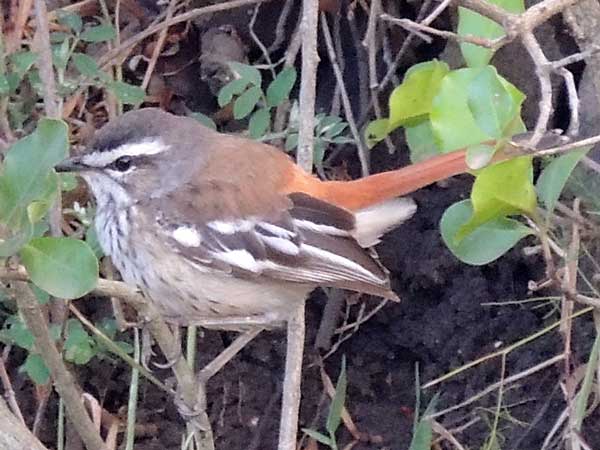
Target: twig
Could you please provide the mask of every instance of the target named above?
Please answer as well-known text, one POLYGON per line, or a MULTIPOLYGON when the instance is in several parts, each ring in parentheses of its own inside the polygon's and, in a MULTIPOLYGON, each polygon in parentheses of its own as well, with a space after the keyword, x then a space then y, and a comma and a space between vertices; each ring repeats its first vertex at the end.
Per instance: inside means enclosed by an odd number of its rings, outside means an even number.
POLYGON ((364 145, 359 131, 356 124, 352 110, 352 106, 345 87, 342 73, 337 63, 335 51, 331 35, 325 14, 321 12, 321 27, 325 40, 328 53, 338 85, 340 90, 344 112, 354 139, 358 148, 358 154, 361 165, 361 171, 363 176, 369 176, 369 165, 368 152, 364 145))
POLYGON ((10 407, 13 413, 19 420, 25 426, 25 421, 17 401, 13 387, 10 378, 6 369, 5 363, 9 352, 5 350, 10 350, 10 346, 6 346, 4 351, 2 357, 0 357, 0 377, 4 391, 3 395, 7 400, 10 407))
POLYGON ((579 129, 580 125, 579 120, 579 99, 573 75, 570 71, 563 67, 561 67, 555 70, 557 74, 561 75, 564 79, 567 90, 569 102, 570 117, 569 126, 567 131, 567 135, 573 137, 579 135, 579 129))
MULTIPOLYGON (((306 172, 311 172, 313 165, 314 125, 316 89, 316 71, 319 58, 317 53, 318 11, 319 7, 318 0, 303 0, 302 15, 301 23, 299 27, 302 41, 302 73, 299 98, 300 106, 299 134, 297 152, 297 162, 306 172)), ((305 338, 305 306, 303 301, 292 313, 288 319, 286 361, 282 400, 282 413, 279 434, 278 450, 296 450, 296 445, 299 409, 301 393, 302 363, 305 338)))
POLYGON ((60 104, 56 94, 56 87, 52 62, 52 52, 50 44, 46 2, 42 0, 34 0, 37 31, 36 32, 36 41, 39 52, 38 51, 37 63, 42 84, 43 98, 46 115, 51 118, 58 119, 61 117, 60 104))
POLYGON ((101 57, 98 62, 99 66, 103 67, 111 62, 112 60, 128 50, 144 39, 164 29, 180 23, 188 21, 204 15, 210 14, 263 2, 269 0, 231 0, 231 1, 194 9, 184 13, 175 16, 170 19, 154 25, 127 39, 118 46, 108 52, 101 57))
POLYGON ((79 435, 89 450, 105 450, 105 445, 93 424, 83 405, 81 397, 71 373, 67 369, 50 335, 46 321, 37 300, 27 285, 23 283, 17 298, 18 307, 28 327, 35 339, 35 347, 42 357, 51 375, 56 390, 63 400, 69 417, 79 435))
POLYGON ((279 436, 278 450, 295 450, 296 446, 299 409, 301 396, 302 366, 305 335, 305 303, 301 302, 295 310, 288 321, 286 358, 284 383, 283 387, 281 421, 280 425, 279 436))
POLYGON ((536 72, 540 85, 540 91, 539 112, 532 138, 530 139, 529 144, 531 147, 535 147, 541 138, 547 127, 552 111, 552 86, 550 78, 549 66, 549 62, 545 56, 539 44, 532 33, 525 33, 522 37, 522 41, 524 46, 530 55, 536 67, 536 72))
POLYGON ((19 7, 16 16, 12 20, 14 27, 11 34, 7 36, 7 52, 10 54, 18 50, 21 45, 21 39, 33 5, 33 0, 23 0, 19 2, 19 7))
MULTIPOLYGON (((153 72, 164 45, 168 32, 168 27, 164 27, 160 32, 159 36, 156 42, 143 79, 141 87, 145 92, 150 82, 153 72)), ((170 0, 166 12, 165 22, 168 22, 173 17, 178 1, 176 0, 170 0)))
POLYGON ((248 26, 250 35, 252 39, 262 52, 262 55, 266 62, 273 78, 275 78, 276 74, 274 69, 274 65, 271 59, 269 52, 265 46, 255 33, 254 28, 255 23, 259 12, 261 4, 259 3, 254 6, 254 11, 248 26))
POLYGON ((451 412, 469 405, 503 386, 506 386, 534 374, 565 359, 563 354, 559 354, 543 362, 502 380, 492 384, 479 392, 460 403, 440 411, 436 412, 425 417, 427 419, 434 419, 447 414, 451 412))
POLYGON ((267 54, 270 54, 278 50, 284 40, 285 26, 292 7, 295 2, 292 0, 285 0, 285 3, 279 16, 275 30, 275 36, 274 40, 268 49, 267 54))

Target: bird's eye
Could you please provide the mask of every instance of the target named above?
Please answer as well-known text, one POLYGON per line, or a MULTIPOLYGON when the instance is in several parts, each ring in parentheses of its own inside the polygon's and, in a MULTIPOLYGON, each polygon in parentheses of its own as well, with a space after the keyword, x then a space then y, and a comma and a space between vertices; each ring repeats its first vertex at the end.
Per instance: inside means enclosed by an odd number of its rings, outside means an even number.
POLYGON ((122 156, 115 161, 111 164, 114 168, 115 169, 121 172, 125 172, 131 168, 132 164, 132 158, 129 156, 122 156))

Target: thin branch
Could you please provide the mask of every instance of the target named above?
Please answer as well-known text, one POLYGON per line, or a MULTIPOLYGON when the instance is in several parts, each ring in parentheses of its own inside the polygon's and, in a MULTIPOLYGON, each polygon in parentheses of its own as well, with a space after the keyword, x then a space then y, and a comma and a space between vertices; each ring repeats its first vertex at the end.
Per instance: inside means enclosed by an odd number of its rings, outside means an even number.
POLYGON ((162 22, 149 27, 141 32, 127 39, 118 46, 106 53, 99 59, 98 64, 102 67, 108 64, 120 55, 124 53, 144 39, 164 29, 180 23, 192 20, 201 16, 250 5, 263 2, 269 0, 233 0, 228 2, 220 3, 204 7, 193 9, 185 13, 180 14, 162 22))
POLYGON ((342 73, 338 64, 332 39, 325 13, 321 13, 321 25, 330 61, 340 90, 344 112, 357 147, 359 159, 361 164, 362 176, 369 176, 369 158, 368 151, 365 147, 355 121, 350 100, 345 86, 342 73))
POLYGON ((49 332, 47 323, 37 300, 27 285, 23 283, 17 298, 18 307, 28 327, 35 339, 35 347, 43 359, 50 373, 56 390, 63 400, 68 415, 77 432, 89 450, 105 450, 105 445, 90 418, 83 404, 81 395, 71 374, 66 367, 59 353, 49 332))

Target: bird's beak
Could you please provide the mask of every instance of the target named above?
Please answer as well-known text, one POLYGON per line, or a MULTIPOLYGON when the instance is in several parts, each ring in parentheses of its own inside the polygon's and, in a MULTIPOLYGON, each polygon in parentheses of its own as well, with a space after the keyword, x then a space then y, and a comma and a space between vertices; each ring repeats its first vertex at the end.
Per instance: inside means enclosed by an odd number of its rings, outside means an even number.
POLYGON ((90 167, 83 163, 80 157, 72 157, 67 159, 55 166, 55 170, 58 172, 77 172, 85 170, 90 167))

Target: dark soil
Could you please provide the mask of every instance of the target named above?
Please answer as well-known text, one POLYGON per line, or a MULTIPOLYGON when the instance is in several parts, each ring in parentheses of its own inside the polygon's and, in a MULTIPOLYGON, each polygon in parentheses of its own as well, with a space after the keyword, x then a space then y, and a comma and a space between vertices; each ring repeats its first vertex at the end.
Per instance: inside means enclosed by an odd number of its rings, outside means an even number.
MULTIPOLYGON (((484 267, 470 267, 458 261, 441 242, 438 224, 445 208, 468 195, 471 180, 467 176, 447 182, 445 187, 435 186, 424 189, 413 196, 419 204, 419 210, 413 219, 387 236, 377 248, 382 261, 390 270, 394 288, 403 300, 398 304, 390 304, 368 321, 325 362, 325 370, 335 383, 343 355, 347 361, 348 387, 346 406, 357 427, 366 437, 353 450, 391 449, 398 450, 409 448, 414 415, 422 412, 434 395, 438 393, 437 411, 458 404, 501 379, 502 362, 500 358, 491 359, 422 392, 421 411, 415 411, 415 372, 418 367, 421 382, 432 380, 453 369, 524 338, 556 321, 559 315, 548 306, 536 308, 536 303, 489 305, 485 304, 528 299, 528 281, 543 278, 544 268, 540 255, 525 257, 518 247, 496 262, 484 267)), ((209 410, 219 450, 272 450, 276 448, 285 348, 285 333, 273 330, 259 336, 219 374, 208 385, 209 410)), ((497 437, 500 448, 519 450, 537 449, 565 406, 560 387, 562 367, 550 367, 512 385, 504 393, 497 437)), ((183 423, 170 397, 142 379, 138 419, 147 437, 138 439, 136 450, 179 449, 183 423)), ((329 402, 323 402, 323 388, 313 345, 325 301, 325 295, 320 291, 313 294, 307 309, 308 334, 302 391, 301 426, 323 430, 329 402)), ((122 362, 94 361, 76 372, 84 389, 97 397, 108 411, 117 414, 126 408, 129 385, 129 372, 122 362)), ((477 422, 454 435, 467 448, 480 448, 489 437, 498 398, 495 391, 472 404, 439 419, 449 430, 478 417, 477 422)), ((519 373, 561 352, 562 341, 556 329, 508 354, 505 377, 519 373)), ((585 362, 594 335, 590 318, 575 319, 573 365, 585 362)), ((13 358, 10 370, 19 401, 27 417, 33 417, 35 410, 34 394, 24 375, 16 372, 23 359, 13 358)), ((230 333, 207 331, 199 340, 199 363, 207 362, 228 344, 234 336, 230 333)), ((407 163, 401 151, 391 156, 382 148, 372 153, 377 171, 407 163)), ((54 448, 56 405, 53 399, 47 410, 40 437, 54 448)), ((587 443, 593 448, 600 448, 599 422, 592 417, 586 421, 586 437, 596 439, 587 443)), ((87 312, 98 318, 108 313, 107 300, 95 299, 85 305, 87 312)), ((338 434, 340 448, 352 439, 342 425, 338 434)), ((320 77, 320 90, 331 92, 332 80, 320 77)), ((364 297, 363 301, 373 308, 379 299, 364 297)), ((157 370, 162 379, 170 376, 169 370, 157 370)), ((353 155, 348 159, 351 167, 357 164, 353 155)), ((347 62, 351 68, 358 64, 350 58, 347 62)), ((328 99, 319 98, 320 104, 327 104, 328 99)), ((422 60, 437 56, 428 54, 422 60)), ((415 55, 409 54, 410 65, 415 55)), ((530 70, 526 75, 533 81, 530 70)))

